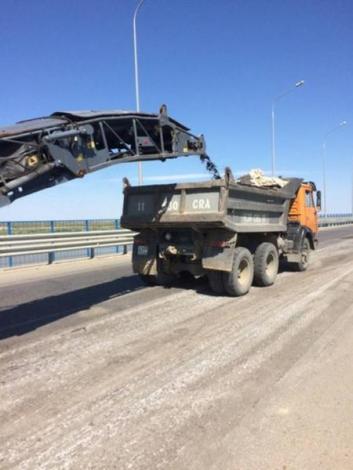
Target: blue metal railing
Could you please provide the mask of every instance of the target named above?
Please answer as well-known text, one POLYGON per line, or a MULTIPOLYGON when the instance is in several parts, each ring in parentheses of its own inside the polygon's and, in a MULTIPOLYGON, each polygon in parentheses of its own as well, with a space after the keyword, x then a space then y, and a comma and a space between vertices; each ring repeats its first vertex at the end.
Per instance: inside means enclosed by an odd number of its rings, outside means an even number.
MULTIPOLYGON (((49 220, 27 221, 0 221, 0 237, 8 235, 45 234, 67 232, 85 232, 111 230, 116 230, 120 229, 120 219, 88 219, 84 220, 78 219, 72 220, 49 220)), ((48 264, 66 259, 73 259, 92 258, 96 255, 104 254, 123 253, 127 253, 127 247, 116 246, 114 247, 105 247, 94 249, 90 248, 62 251, 60 253, 50 252, 46 255, 42 254, 14 256, 10 256, 5 258, 0 258, 0 268, 19 266, 30 264, 48 264)))
MULTIPOLYGON (((0 221, 0 236, 11 236, 31 234, 45 234, 77 232, 108 231, 120 230, 120 219, 90 219, 82 220, 78 219, 76 220, 53 220, 31 221, 0 221)), ((17 255, 0 258, 0 268, 19 266, 29 264, 45 264, 68 259, 73 259, 92 258, 96 255, 104 254, 123 253, 127 253, 127 246, 109 246, 111 247, 90 248, 80 248, 57 252, 52 251, 45 254, 17 255)), ((330 214, 326 217, 320 216, 320 226, 340 225, 353 223, 353 214, 330 214)))
POLYGON ((70 220, 49 220, 27 221, 0 221, 0 235, 15 235, 35 233, 48 233, 67 232, 74 231, 72 232, 99 230, 112 230, 120 228, 120 219, 89 219, 85 220, 79 219, 74 219, 70 220))

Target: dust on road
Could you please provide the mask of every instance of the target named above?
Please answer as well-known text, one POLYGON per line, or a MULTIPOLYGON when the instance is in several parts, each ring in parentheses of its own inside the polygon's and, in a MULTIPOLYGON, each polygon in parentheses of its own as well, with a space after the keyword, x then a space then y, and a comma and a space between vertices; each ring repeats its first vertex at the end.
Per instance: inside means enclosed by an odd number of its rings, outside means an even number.
POLYGON ((353 363, 350 359, 353 343, 353 242, 344 240, 323 249, 315 255, 311 268, 305 273, 282 273, 273 287, 253 288, 248 296, 237 299, 213 296, 201 283, 190 289, 138 289, 123 296, 108 298, 75 314, 73 320, 61 320, 18 337, 10 337, 0 342, 0 465, 1 469, 105 468, 128 469, 273 469, 352 468, 353 416, 353 363))

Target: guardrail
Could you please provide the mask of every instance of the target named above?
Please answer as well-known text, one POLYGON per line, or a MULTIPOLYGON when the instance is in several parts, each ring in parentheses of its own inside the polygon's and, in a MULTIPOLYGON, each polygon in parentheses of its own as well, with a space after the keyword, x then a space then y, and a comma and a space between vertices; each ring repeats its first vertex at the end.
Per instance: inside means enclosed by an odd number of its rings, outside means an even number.
POLYGON ((346 225, 353 224, 353 215, 349 214, 350 215, 343 214, 345 215, 329 215, 326 217, 321 216, 319 220, 319 227, 337 226, 342 225, 346 225))
MULTIPOLYGON (((119 219, 107 219, 105 220, 65 221, 12 222, 0 222, 0 268, 42 263, 51 264, 56 261, 81 258, 93 258, 98 254, 128 253, 128 247, 132 244, 134 233, 128 230, 119 228, 119 219)), ((319 227, 325 227, 353 224, 353 214, 332 214, 326 217, 320 217, 319 227)))
POLYGON ((85 250, 87 258, 94 258, 98 249, 113 247, 114 248, 123 247, 123 253, 128 253, 128 246, 132 244, 134 233, 129 230, 122 229, 116 230, 101 230, 85 232, 68 232, 31 234, 11 235, 0 236, 0 258, 6 258, 8 268, 14 265, 13 261, 15 257, 35 255, 45 255, 47 258, 47 263, 52 264, 56 259, 56 254, 63 252, 68 252, 74 250, 85 250))

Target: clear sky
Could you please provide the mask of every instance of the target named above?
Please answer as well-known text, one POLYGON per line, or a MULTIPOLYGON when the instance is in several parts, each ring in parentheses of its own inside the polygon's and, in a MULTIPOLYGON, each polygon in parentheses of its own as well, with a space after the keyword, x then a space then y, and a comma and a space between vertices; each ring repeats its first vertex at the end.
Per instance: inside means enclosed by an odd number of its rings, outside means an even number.
MULTIPOLYGON (((322 187, 322 144, 325 133, 345 119, 348 125, 331 134, 327 140, 328 212, 351 212, 353 160, 353 1, 346 0, 145 0, 138 18, 139 57, 141 88, 141 110, 156 113, 163 102, 168 105, 169 114, 190 127, 195 134, 205 134, 209 154, 222 170, 228 164, 236 174, 257 167, 269 172, 271 165, 271 103, 273 98, 303 78, 305 85, 279 101, 277 108, 277 169, 279 174, 298 176, 315 181, 322 187)), ((130 0, 2 0, 0 22, 1 71, 0 76, 0 125, 11 124, 19 120, 46 115, 59 110, 96 109, 135 109, 133 70, 132 17, 137 1, 130 0)), ((21 199, 0 210, 0 220, 119 217, 122 209, 121 178, 126 175, 134 183, 137 178, 137 164, 123 164, 21 199)), ((144 163, 145 183, 196 179, 208 176, 196 156, 164 162, 144 163)))

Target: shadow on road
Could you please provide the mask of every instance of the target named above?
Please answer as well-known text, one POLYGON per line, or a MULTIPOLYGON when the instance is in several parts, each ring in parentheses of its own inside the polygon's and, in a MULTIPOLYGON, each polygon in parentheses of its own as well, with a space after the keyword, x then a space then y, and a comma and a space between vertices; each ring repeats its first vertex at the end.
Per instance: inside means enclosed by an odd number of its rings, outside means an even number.
MULTIPOLYGON (((13 336, 19 336, 30 332, 40 327, 50 323, 69 316, 108 300, 119 297, 132 292, 146 288, 137 275, 130 275, 118 279, 56 295, 50 296, 0 310, 0 340, 13 336)), ((206 277, 194 280, 191 276, 185 276, 173 285, 173 288, 178 288, 192 290, 213 297, 218 295, 212 292, 208 285, 206 277)), ((281 266, 280 273, 288 269, 281 266)))
POLYGON ((111 281, 40 299, 9 308, 0 311, 0 340, 13 336, 25 334, 37 328, 91 307, 107 300, 118 297, 131 292, 136 291, 144 287, 138 276, 132 275, 111 281))

